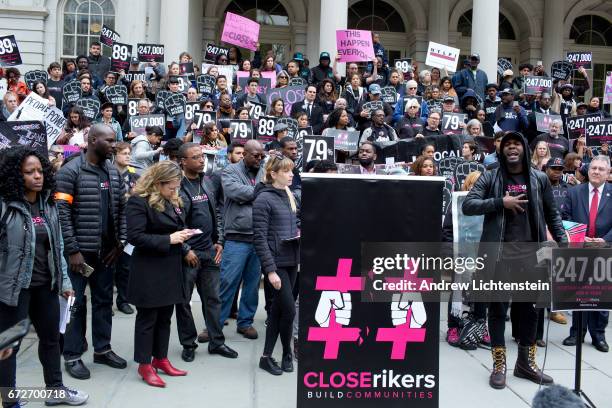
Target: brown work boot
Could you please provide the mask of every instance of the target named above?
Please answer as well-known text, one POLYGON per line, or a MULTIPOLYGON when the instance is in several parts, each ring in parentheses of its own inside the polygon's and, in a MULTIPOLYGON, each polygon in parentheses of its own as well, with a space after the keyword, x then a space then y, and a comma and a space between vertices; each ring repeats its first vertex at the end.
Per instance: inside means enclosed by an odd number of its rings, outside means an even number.
POLYGON ((207 329, 203 329, 203 331, 198 335, 197 339, 198 343, 206 343, 210 341, 210 337, 207 329))
POLYGON ((490 376, 489 383, 492 388, 497 389, 501 389, 505 388, 506 384, 506 347, 502 346, 495 346, 491 348, 493 363, 493 369, 490 376))
POLYGON ((565 315, 561 312, 550 312, 549 317, 549 319, 559 324, 566 325, 567 323, 567 319, 565 315))
POLYGON ((237 328, 237 333, 242 334, 245 338, 249 339, 253 339, 253 340, 258 338, 258 334, 256 330, 253 326, 250 326, 242 328, 237 328))
POLYGON ((553 378, 543 373, 538 367, 536 363, 536 356, 537 348, 535 344, 528 346, 526 346, 519 344, 518 349, 518 357, 515 365, 514 376, 521 378, 527 379, 537 384, 553 384, 553 378))

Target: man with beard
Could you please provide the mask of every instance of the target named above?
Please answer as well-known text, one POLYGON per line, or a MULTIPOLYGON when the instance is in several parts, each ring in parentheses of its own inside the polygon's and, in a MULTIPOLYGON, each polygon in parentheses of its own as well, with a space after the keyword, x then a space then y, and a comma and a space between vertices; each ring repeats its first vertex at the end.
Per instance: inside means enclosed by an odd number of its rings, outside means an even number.
POLYGON ((551 109, 551 105, 552 101, 550 94, 545 92, 541 94, 538 104, 537 102, 537 106, 533 111, 529 113, 528 118, 528 128, 525 133, 528 141, 531 144, 534 139, 538 136, 545 132, 537 131, 536 113, 540 113, 546 115, 559 115, 559 113, 551 109))
POLYGON ((371 118, 372 122, 370 126, 364 130, 361 136, 361 141, 382 142, 394 141, 398 139, 397 135, 395 130, 385 122, 385 112, 381 109, 377 109, 372 112, 371 118))
MULTIPOLYGON (((280 144, 282 155, 291 159, 295 164, 298 158, 298 148, 297 143, 291 136, 286 136, 280 140, 280 144)), ((301 181, 300 172, 297 164, 293 169, 293 175, 292 184, 290 185, 290 189, 298 201, 298 203, 301 202, 301 181)))
POLYGON ((92 332, 94 352, 93 362, 122 369, 127 366, 126 361, 113 352, 111 346, 113 287, 113 272, 114 266, 125 245, 127 236, 125 214, 126 189, 120 174, 110 161, 115 145, 115 132, 105 124, 94 124, 89 131, 87 152, 63 165, 57 175, 57 192, 55 196, 59 210, 65 251, 69 265, 68 275, 75 291, 75 311, 71 322, 66 329, 63 352, 66 371, 73 377, 79 379, 90 379, 90 372, 80 359, 86 348, 85 334, 87 313, 85 293, 86 285, 90 284, 92 311, 92 332))
MULTIPOLYGON (((485 266, 482 273, 497 281, 521 281, 520 276, 533 281, 534 266, 537 262, 533 248, 525 244, 547 241, 547 228, 558 243, 566 240, 560 217, 555 205, 551 186, 545 174, 531 168, 529 161, 529 151, 524 137, 519 132, 509 132, 501 139, 500 148, 499 167, 484 173, 468 194, 462 206, 465 215, 484 215, 483 231, 480 241, 490 243, 487 248, 493 247, 495 255, 485 266)), ((541 371, 536 364, 536 346, 537 310, 532 302, 517 301, 518 293, 497 292, 489 305, 489 326, 494 364, 489 381, 491 388, 502 389, 506 384, 506 372, 505 321, 509 298, 514 297, 512 307, 517 309, 519 348, 514 373, 516 377, 528 379, 538 384, 551 384, 553 379, 541 371)))
POLYGON ((364 141, 360 146, 358 152, 358 157, 360 165, 359 174, 376 174, 375 164, 374 164, 377 157, 376 153, 376 149, 373 143, 369 141, 364 141))

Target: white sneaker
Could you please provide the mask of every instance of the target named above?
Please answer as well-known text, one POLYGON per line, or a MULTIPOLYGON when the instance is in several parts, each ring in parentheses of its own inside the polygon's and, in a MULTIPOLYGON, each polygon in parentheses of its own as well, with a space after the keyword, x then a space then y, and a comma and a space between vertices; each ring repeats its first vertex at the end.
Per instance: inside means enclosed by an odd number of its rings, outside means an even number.
POLYGON ((55 395, 45 401, 45 406, 68 405, 75 406, 82 405, 89 399, 89 395, 85 392, 69 388, 65 386, 57 388, 55 395))

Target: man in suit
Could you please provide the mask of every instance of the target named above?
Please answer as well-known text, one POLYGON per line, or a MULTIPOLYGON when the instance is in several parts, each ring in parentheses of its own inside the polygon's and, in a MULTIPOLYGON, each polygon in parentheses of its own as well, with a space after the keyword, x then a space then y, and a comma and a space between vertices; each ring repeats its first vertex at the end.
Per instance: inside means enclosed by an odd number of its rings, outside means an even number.
MULTIPOLYGON (((595 242, 608 243, 612 242, 612 186, 606 182, 610 173, 610 160, 608 156, 598 155, 593 158, 588 169, 589 182, 577 186, 570 189, 562 209, 563 218, 587 225, 587 232, 585 242, 595 242)), ((582 340, 586 334, 587 327, 596 350, 603 352, 609 352, 609 347, 605 339, 605 329, 608 322, 609 312, 594 311, 592 312, 581 312, 583 323, 582 340)), ((567 346, 574 346, 577 341, 576 327, 578 314, 574 312, 570 335, 562 343, 567 346)))
POLYGON ((306 112, 308 115, 309 122, 312 127, 314 134, 321 134, 323 127, 323 109, 316 103, 317 89, 315 85, 307 85, 305 92, 305 96, 304 100, 293 103, 291 109, 291 114, 294 118, 295 114, 300 111, 306 112))
POLYGON ((541 94, 539 102, 532 112, 528 113, 528 120, 529 124, 528 128, 525 132, 525 136, 527 137, 529 143, 531 144, 534 139, 541 134, 546 133, 537 130, 536 113, 541 113, 545 115, 559 115, 559 113, 551 109, 551 95, 545 92, 541 94))

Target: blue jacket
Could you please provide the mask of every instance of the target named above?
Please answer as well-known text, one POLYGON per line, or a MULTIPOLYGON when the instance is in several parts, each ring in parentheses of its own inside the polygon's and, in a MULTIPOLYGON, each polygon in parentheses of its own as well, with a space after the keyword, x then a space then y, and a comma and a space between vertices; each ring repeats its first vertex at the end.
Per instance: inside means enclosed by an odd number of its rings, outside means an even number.
POLYGON ((512 104, 506 105, 502 103, 497 108, 495 112, 495 119, 498 126, 505 131, 517 131, 522 132, 526 130, 529 125, 526 111, 521 107, 518 116, 514 111, 512 104))
POLYGON ((473 90, 480 97, 481 101, 485 99, 485 90, 488 82, 488 78, 485 72, 479 69, 476 70, 476 79, 471 70, 466 68, 456 73, 452 78, 452 83, 454 88, 457 93, 459 98, 461 98, 468 88, 473 90))
MULTIPOLYGON (((404 97, 400 97, 396 103, 393 115, 393 119, 392 123, 394 124, 398 122, 403 118, 405 114, 405 110, 404 97)), ((424 99, 421 104, 420 111, 420 117, 425 123, 429 113, 429 107, 424 99)))

